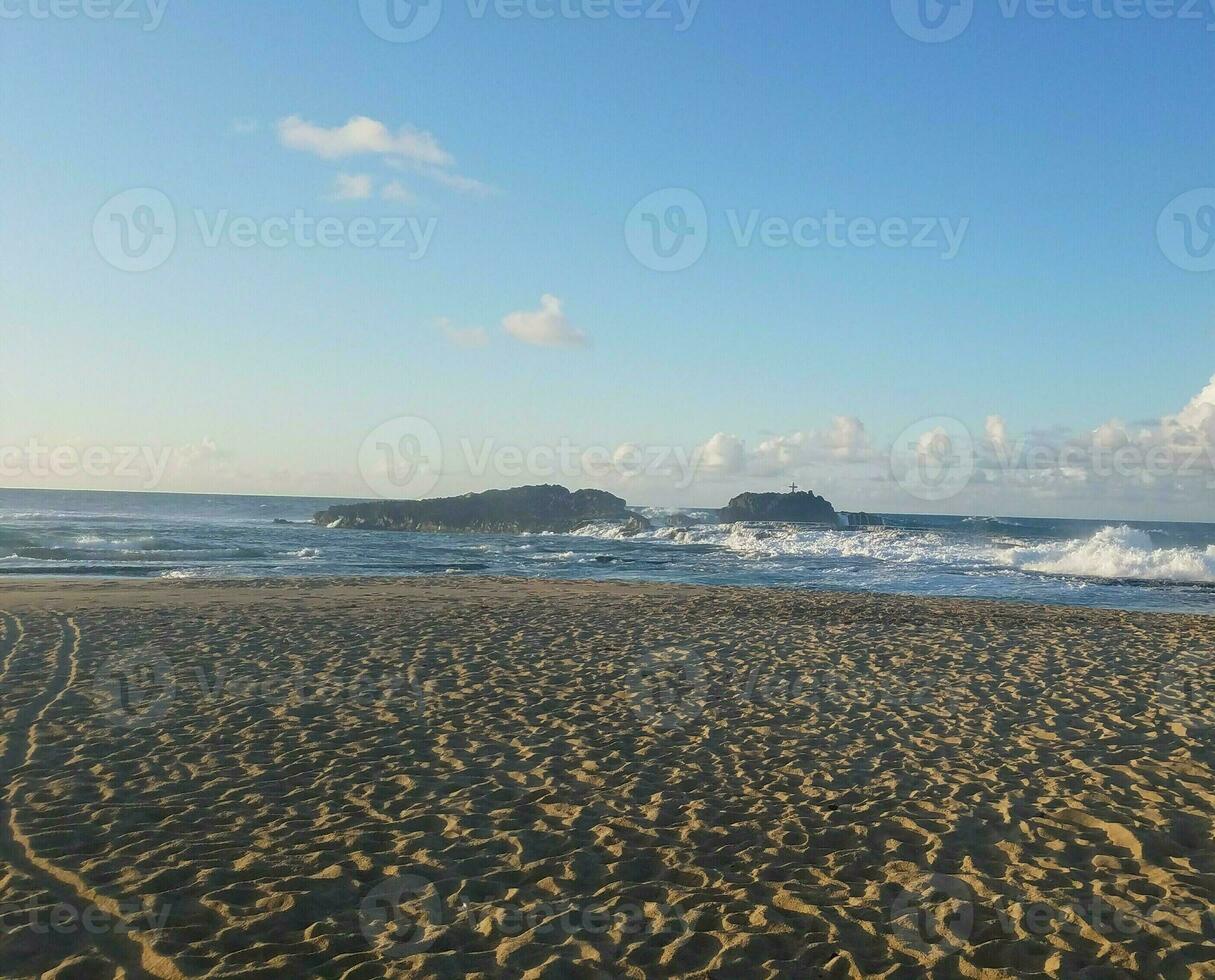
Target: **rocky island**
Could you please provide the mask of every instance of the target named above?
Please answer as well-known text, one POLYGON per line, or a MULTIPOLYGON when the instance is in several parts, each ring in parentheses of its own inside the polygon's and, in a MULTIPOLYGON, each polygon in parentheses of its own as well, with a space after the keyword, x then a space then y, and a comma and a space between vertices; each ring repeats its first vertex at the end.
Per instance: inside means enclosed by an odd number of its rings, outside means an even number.
POLYGON ((824 524, 833 527, 840 526, 841 521, 832 504, 822 497, 809 491, 786 493, 745 493, 734 498, 719 512, 722 523, 747 522, 778 522, 824 524))
POLYGON ((434 533, 464 532, 499 534, 536 533, 570 533, 589 523, 618 521, 634 534, 650 528, 649 522, 628 509, 625 500, 604 491, 594 490, 570 491, 564 487, 547 485, 474 493, 459 497, 409 501, 385 501, 332 507, 315 515, 315 523, 332 528, 434 533))

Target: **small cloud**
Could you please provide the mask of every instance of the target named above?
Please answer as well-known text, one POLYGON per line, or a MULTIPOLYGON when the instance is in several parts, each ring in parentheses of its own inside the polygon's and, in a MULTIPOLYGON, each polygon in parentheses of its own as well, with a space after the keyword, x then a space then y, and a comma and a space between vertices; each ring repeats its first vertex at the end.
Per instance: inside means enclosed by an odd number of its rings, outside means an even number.
MULTIPOLYGON (((478 180, 432 166, 413 166, 415 171, 425 177, 434 181, 440 185, 459 192, 480 197, 488 197, 496 193, 496 189, 490 185, 478 180)), ((390 165, 400 166, 396 161, 390 161, 390 165)))
POLYGON ((541 299, 539 309, 533 312, 521 311, 507 315, 501 323, 506 332, 521 342, 535 346, 555 348, 576 348, 589 346, 589 339, 585 333, 573 327, 563 312, 561 299, 546 293, 541 299))
POLYGON ((370 175, 360 174, 353 175, 341 173, 336 176, 335 181, 334 198, 338 200, 365 200, 371 197, 373 192, 373 179, 370 175))
POLYGON ((261 125, 259 121, 250 117, 238 117, 232 121, 231 128, 232 133, 238 135, 248 135, 260 131, 261 125))
POLYGON ((341 126, 329 128, 315 125, 293 115, 279 121, 277 125, 278 136, 284 146, 332 160, 361 155, 376 155, 399 158, 438 167, 449 167, 454 161, 432 134, 406 125, 393 134, 383 123, 365 116, 353 117, 341 126))
POLYGON ((418 205, 419 201, 416 195, 399 181, 394 180, 384 185, 380 193, 381 198, 385 200, 412 206, 418 205))
POLYGON ((449 342, 458 347, 469 349, 476 349, 483 348, 489 345, 490 339, 488 331, 482 327, 456 327, 449 318, 444 317, 437 321, 440 329, 449 342))
POLYGON ((458 192, 483 197, 496 192, 489 184, 454 172, 454 159, 431 133, 406 125, 393 132, 384 123, 366 116, 354 116, 341 126, 325 127, 308 122, 297 115, 278 120, 277 133, 282 146, 332 160, 361 156, 376 156, 386 165, 399 169, 409 169, 427 179, 458 192))

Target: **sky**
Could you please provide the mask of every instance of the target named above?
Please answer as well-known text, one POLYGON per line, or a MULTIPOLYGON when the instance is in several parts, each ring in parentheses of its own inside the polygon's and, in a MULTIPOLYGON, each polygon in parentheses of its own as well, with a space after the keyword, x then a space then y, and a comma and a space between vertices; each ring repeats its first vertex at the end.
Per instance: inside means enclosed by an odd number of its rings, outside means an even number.
POLYGON ((1215 1, 853 0, 470 0, 386 1, 0 0, 0 365, 0 485, 353 496, 426 496, 538 482, 609 488, 636 504, 718 506, 739 491, 813 487, 845 510, 1215 520, 1215 130, 1212 126, 1215 1))

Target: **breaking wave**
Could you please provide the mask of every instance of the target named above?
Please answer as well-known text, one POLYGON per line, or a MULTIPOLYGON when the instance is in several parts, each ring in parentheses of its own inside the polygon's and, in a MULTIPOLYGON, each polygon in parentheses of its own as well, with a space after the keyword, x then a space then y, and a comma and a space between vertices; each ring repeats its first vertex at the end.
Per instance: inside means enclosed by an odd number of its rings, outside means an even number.
MULTIPOLYGON (((796 557, 819 560, 857 560, 888 564, 948 567, 965 571, 1022 572, 1075 577, 1181 583, 1215 584, 1215 547, 1156 547, 1149 532, 1125 526, 1106 526, 1089 538, 1049 542, 1033 541, 987 540, 947 532, 888 527, 859 532, 794 526, 737 524, 696 526, 687 528, 664 527, 630 537, 619 525, 600 523, 582 528, 577 535, 608 540, 647 540, 678 545, 699 545, 728 550, 742 558, 757 560, 796 557)), ((1006 536, 1011 525, 999 522, 1006 536)))
POLYGON ((1007 553, 1010 564, 1020 569, 1047 574, 1184 583, 1215 583, 1215 546, 1208 546, 1205 551, 1191 547, 1157 548, 1148 532, 1125 526, 1110 526, 1100 530, 1091 538, 1009 549, 1007 553))

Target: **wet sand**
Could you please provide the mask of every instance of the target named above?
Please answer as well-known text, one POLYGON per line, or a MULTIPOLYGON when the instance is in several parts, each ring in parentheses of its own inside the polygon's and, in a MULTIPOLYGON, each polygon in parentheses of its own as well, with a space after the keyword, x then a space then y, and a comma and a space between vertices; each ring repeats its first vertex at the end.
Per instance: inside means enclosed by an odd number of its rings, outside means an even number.
POLYGON ((443 578, 387 581, 246 583, 4 582, 0 596, 0 977, 808 977, 1215 976, 1215 669, 1215 619, 972 602, 730 589, 443 578))

